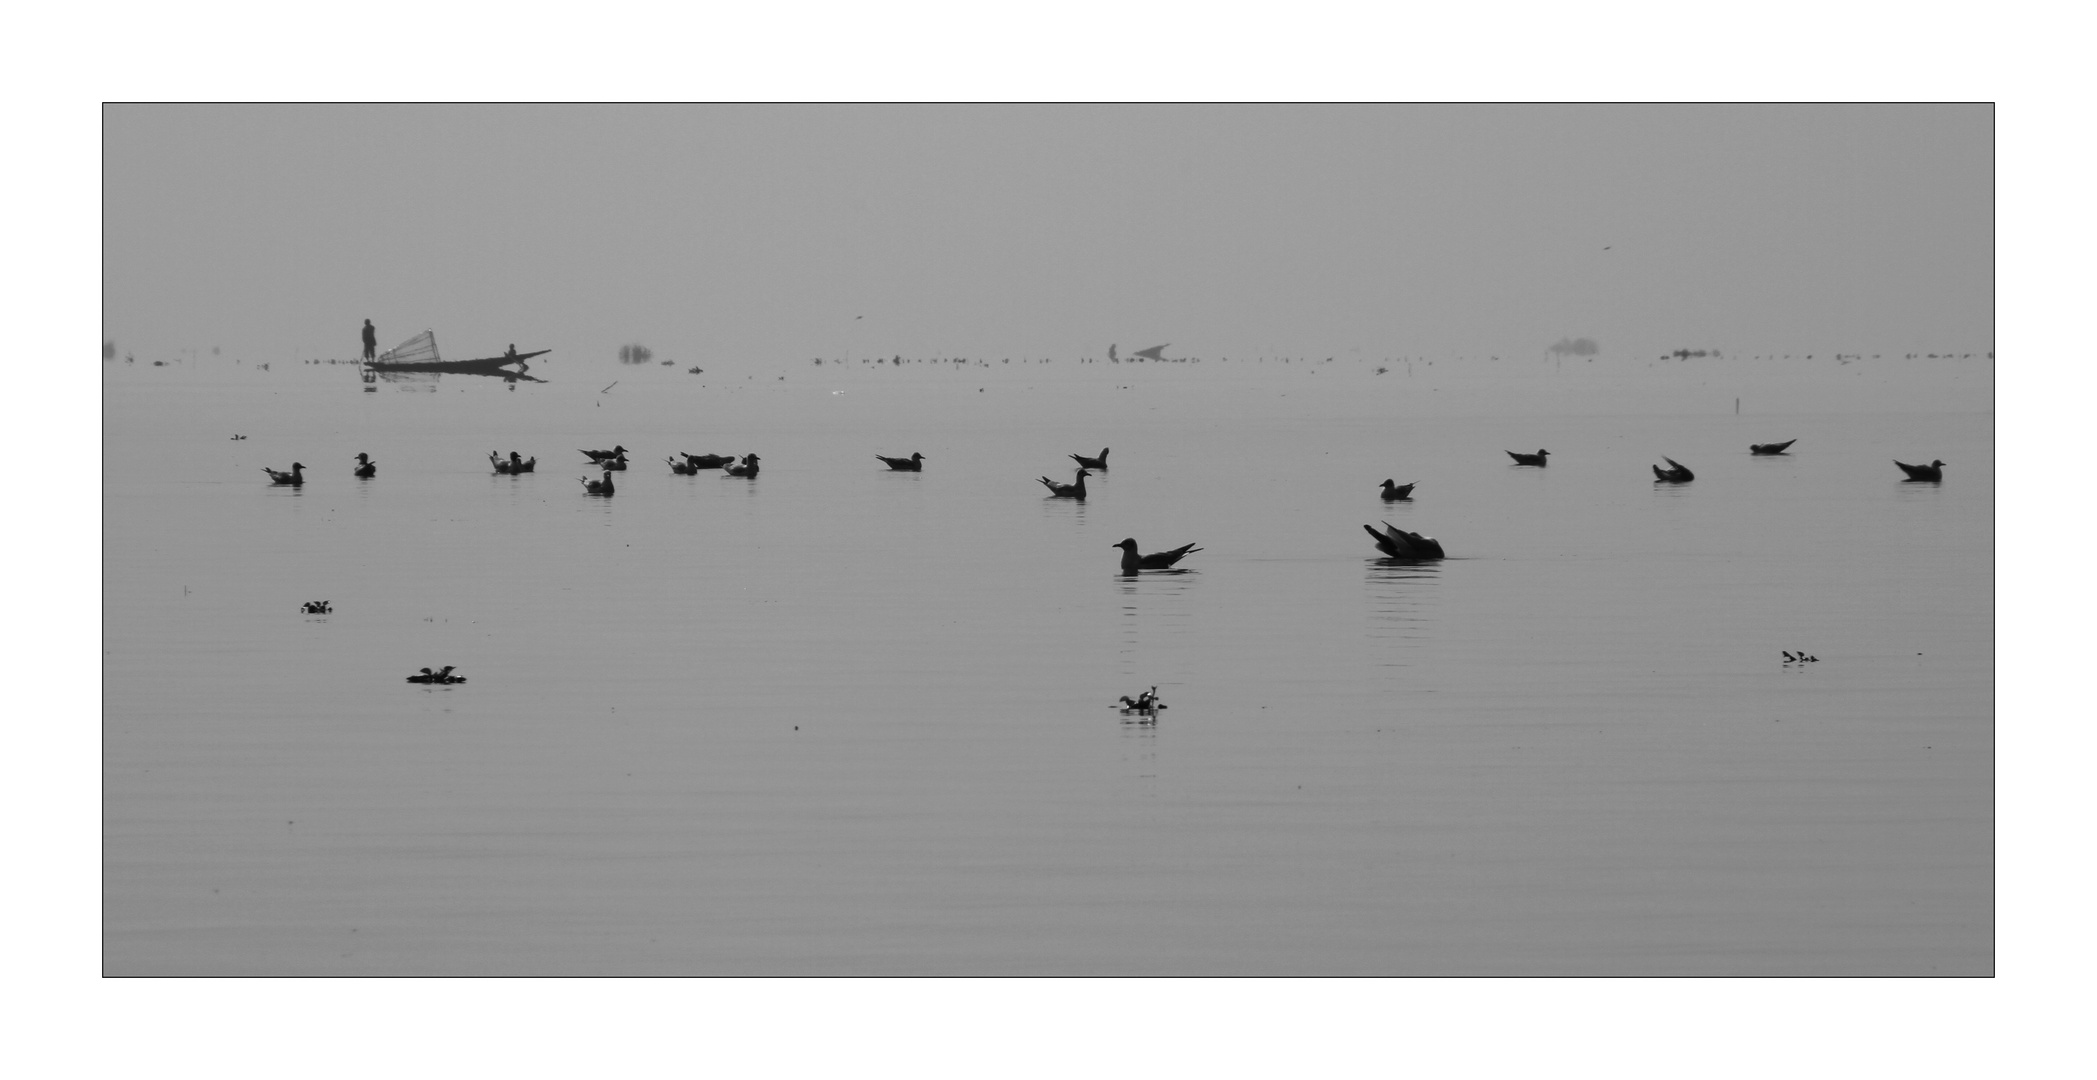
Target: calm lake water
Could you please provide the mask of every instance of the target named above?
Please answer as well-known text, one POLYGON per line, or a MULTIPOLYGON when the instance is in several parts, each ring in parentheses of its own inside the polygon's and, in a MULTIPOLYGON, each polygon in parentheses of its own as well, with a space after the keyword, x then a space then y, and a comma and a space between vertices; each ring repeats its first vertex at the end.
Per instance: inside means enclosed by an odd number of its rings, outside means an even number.
POLYGON ((104 956, 108 974, 1847 974, 1988 974, 1994 971, 1993 361, 1830 361, 1299 361, 721 366, 706 373, 550 358, 535 385, 456 375, 362 386, 352 367, 197 358, 163 368, 104 364, 104 956), (1407 566, 1381 560, 1361 526, 1385 522, 1440 538, 1448 560, 1407 566), (1120 577, 1114 544, 1127 536, 1148 552, 1198 542, 1178 573, 1120 577), (760 454, 755 480, 669 473, 674 452, 760 454), (614 499, 584 496, 581 447, 632 450, 614 499), (1086 503, 1047 499, 1040 483, 1111 446, 1086 503), (1170 708, 1148 725, 1109 706, 1154 684, 1170 708), (1904 484, 1891 459, 1948 461, 1942 485, 1904 484), (537 456, 532 475, 492 476, 487 452, 537 456), (448 663, 469 682, 421 688, 404 676, 448 663), (1697 471, 1690 485, 1654 485, 1663 454, 1697 471), (926 455, 922 474, 888 473, 873 455, 926 455), (271 488, 262 471, 307 465, 303 489, 271 488), (1420 484, 1411 503, 1381 502, 1383 478, 1420 484), (1751 458, 1748 443, 1796 439, 1788 457, 1751 458), (1514 468, 1503 451, 1542 449, 1549 469, 1514 468), (376 479, 350 477, 358 450, 379 462, 376 479))

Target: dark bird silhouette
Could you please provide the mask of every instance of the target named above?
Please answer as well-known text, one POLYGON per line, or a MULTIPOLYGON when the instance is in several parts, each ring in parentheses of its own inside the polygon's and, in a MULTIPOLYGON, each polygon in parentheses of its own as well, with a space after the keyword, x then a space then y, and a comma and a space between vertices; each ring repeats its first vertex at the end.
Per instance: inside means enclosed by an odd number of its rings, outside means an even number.
POLYGON ((1385 522, 1385 533, 1380 533, 1371 526, 1363 526, 1381 551, 1390 558, 1415 560, 1444 558, 1443 548, 1436 539, 1416 533, 1399 530, 1385 522))
POLYGON ((1940 460, 1933 460, 1929 465, 1911 465, 1895 460, 1895 464, 1906 473, 1908 482, 1942 482, 1942 467, 1946 464, 1940 460))
POLYGON ((441 684, 459 684, 468 681, 462 676, 455 676, 450 674, 455 668, 451 665, 447 665, 433 674, 433 682, 441 684))
POLYGON ((627 450, 622 446, 615 446, 614 450, 581 450, 580 452, 594 461, 602 462, 606 459, 623 456, 627 450))
POLYGON ((1685 483, 1694 479, 1694 473, 1686 467, 1670 458, 1663 457, 1672 467, 1663 471, 1658 465, 1652 466, 1657 482, 1678 483, 1685 483))
POLYGON ((1059 484, 1045 476, 1038 478, 1050 491, 1052 498, 1069 498, 1082 501, 1086 498, 1085 477, 1091 475, 1086 469, 1079 469, 1072 484, 1059 484))
POLYGON ((1761 456, 1770 456, 1783 455, 1796 439, 1778 443, 1752 444, 1750 448, 1752 455, 1761 456))
POLYGON ((1396 485, 1392 479, 1387 478, 1382 484, 1382 491, 1381 496, 1384 501, 1409 501, 1416 483, 1410 483, 1403 485, 1396 485))
POLYGON ((1790 651, 1781 651, 1784 658, 1784 663, 1789 664, 1796 663, 1799 658, 1794 656, 1790 651))
POLYGON ((696 455, 680 452, 686 460, 686 464, 695 470, 705 470, 722 468, 734 463, 736 459, 733 455, 722 455, 708 454, 696 455))
POLYGON ((922 471, 922 463, 924 456, 920 453, 914 452, 910 457, 906 458, 889 457, 880 455, 874 455, 880 460, 886 463, 892 471, 922 471))
POLYGON ((723 475, 737 477, 753 478, 759 474, 759 457, 753 453, 744 456, 740 465, 732 465, 725 468, 723 475))
POLYGON ((289 472, 281 472, 264 467, 263 469, 269 476, 273 485, 302 486, 303 482, 302 470, 304 465, 295 461, 289 472))
POLYGON ((578 478, 584 485, 587 495, 611 496, 615 494, 615 486, 611 474, 608 469, 604 473, 601 481, 578 478))
POLYGON ((1514 459, 1515 464, 1519 466, 1526 466, 1545 467, 1547 463, 1546 459, 1549 453, 1547 450, 1540 449, 1536 454, 1526 454, 1508 451, 1509 456, 1514 459))
POLYGON ((628 469, 628 460, 622 450, 609 457, 596 460, 597 464, 603 469, 617 471, 624 471, 628 469))
POLYGON ((313 601, 302 604, 302 612, 308 614, 326 614, 332 611, 331 603, 327 601, 313 601))
POLYGON ((366 453, 359 452, 355 457, 361 464, 352 472, 356 478, 371 478, 375 476, 375 462, 370 459, 366 453))
POLYGON ((1103 448, 1098 457, 1088 457, 1075 453, 1068 455, 1075 460, 1080 468, 1091 470, 1105 471, 1107 467, 1107 458, 1110 448, 1103 448))
POLYGON ((1171 568, 1186 555, 1202 549, 1192 543, 1173 550, 1142 555, 1138 554, 1137 542, 1132 538, 1127 538, 1113 546, 1122 549, 1121 567, 1124 574, 1135 574, 1142 570, 1162 570, 1171 568))
POLYGON ((406 681, 412 683, 434 683, 438 677, 427 667, 419 668, 419 673, 406 677, 406 681))
POLYGON ((694 475, 700 470, 697 466, 690 464, 688 460, 680 463, 674 456, 665 459, 672 469, 674 475, 694 475))
POLYGON ((508 460, 501 459, 495 452, 491 451, 489 457, 494 471, 499 474, 517 474, 535 471, 536 458, 524 459, 515 451, 510 452, 508 460))
POLYGON ((1122 712, 1155 712, 1167 708, 1156 693, 1156 687, 1154 686, 1132 699, 1124 694, 1117 699, 1124 707, 1122 712))

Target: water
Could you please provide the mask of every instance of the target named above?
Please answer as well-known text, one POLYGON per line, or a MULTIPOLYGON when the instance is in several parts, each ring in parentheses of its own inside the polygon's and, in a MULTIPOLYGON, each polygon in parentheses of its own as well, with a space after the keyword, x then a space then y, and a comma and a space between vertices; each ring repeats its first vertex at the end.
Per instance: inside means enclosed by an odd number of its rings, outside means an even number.
POLYGON ((543 386, 448 375, 361 389, 349 367, 197 360, 159 369, 105 365, 105 969, 111 974, 1985 974, 1993 964, 1993 370, 1989 361, 1542 364, 1489 361, 1097 365, 675 368, 550 363, 543 386), (1361 526, 1385 521, 1442 539, 1450 559, 1411 567, 1380 561, 1361 526), (1147 552, 1199 542, 1181 573, 1120 577, 1114 544, 1128 535, 1147 552), (761 454, 757 479, 670 475, 670 452, 761 454), (614 499, 583 496, 581 447, 633 450, 614 499), (1046 499, 1040 484, 1108 445, 1113 453, 1085 503, 1046 499), (1154 684, 1170 707, 1151 725, 1108 706, 1154 684), (1948 461, 1943 485, 1902 484, 1892 459, 1948 461), (487 451, 537 455, 537 474, 491 476, 487 451), (449 664, 470 680, 452 688, 404 684, 415 668, 449 664), (309 466, 304 489, 269 488, 260 467, 309 466), (1663 454, 1697 470, 1688 486, 1652 484, 1663 454), (888 473, 872 455, 926 454, 923 474, 888 473), (1420 482, 1412 503, 1380 502, 1383 478, 1420 482), (1514 469, 1502 451, 1542 448, 1550 468, 1514 469), (1750 458, 1747 443, 1791 439, 1790 457, 1750 458), (370 482, 348 476, 360 449, 380 463, 370 482))

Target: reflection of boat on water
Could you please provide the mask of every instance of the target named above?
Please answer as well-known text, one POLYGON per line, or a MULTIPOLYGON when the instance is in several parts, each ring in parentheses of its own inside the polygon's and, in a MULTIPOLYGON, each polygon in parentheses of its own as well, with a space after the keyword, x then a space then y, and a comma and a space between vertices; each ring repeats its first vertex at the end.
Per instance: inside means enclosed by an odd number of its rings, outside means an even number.
POLYGON ((525 361, 546 354, 552 350, 540 350, 527 353, 516 353, 513 347, 502 356, 465 360, 445 360, 441 358, 432 331, 425 330, 364 364, 371 371, 381 373, 462 373, 503 376, 507 378, 530 378, 522 373, 530 367, 525 361), (514 364, 517 370, 507 370, 514 364))

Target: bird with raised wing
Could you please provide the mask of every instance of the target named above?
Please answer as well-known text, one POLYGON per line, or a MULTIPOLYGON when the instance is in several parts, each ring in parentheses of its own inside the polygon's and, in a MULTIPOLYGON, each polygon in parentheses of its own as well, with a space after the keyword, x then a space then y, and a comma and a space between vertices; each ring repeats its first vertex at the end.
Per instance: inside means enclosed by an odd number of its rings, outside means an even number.
POLYGON ((1751 454, 1757 456, 1775 456, 1785 454, 1788 448, 1798 440, 1794 439, 1778 443, 1751 444, 1751 454))
POLYGON ((1942 482, 1942 467, 1946 464, 1940 460, 1933 460, 1929 465, 1912 465, 1895 460, 1895 464, 1906 474, 1908 482, 1942 482))
POLYGON ((1671 467, 1664 470, 1656 465, 1652 467, 1657 482, 1676 483, 1685 483, 1694 479, 1694 473, 1686 467, 1670 458, 1663 457, 1671 467))
POLYGON ((1107 458, 1110 448, 1103 448, 1098 457, 1089 457, 1074 453, 1067 455, 1074 459, 1080 468, 1091 470, 1105 471, 1107 467, 1107 458))
POLYGON ((1381 498, 1385 501, 1410 501, 1412 490, 1417 486, 1416 482, 1403 485, 1396 485, 1392 479, 1387 478, 1382 484, 1381 498))
POLYGON ((906 458, 874 455, 883 462, 893 471, 922 471, 922 462, 925 456, 920 453, 916 452, 906 458))
POLYGON ((1054 498, 1067 498, 1083 501, 1086 497, 1085 478, 1092 474, 1084 469, 1078 469, 1072 484, 1060 484, 1044 476, 1038 480, 1047 487, 1054 498))
POLYGON ((263 471, 268 474, 273 485, 302 486, 303 482, 302 470, 304 466, 300 463, 294 462, 289 472, 282 472, 263 467, 263 471))
POLYGON ((361 463, 353 472, 354 477, 367 479, 375 476, 375 462, 370 459, 366 453, 361 452, 356 455, 356 459, 361 463))
POLYGON ((1204 550, 1193 543, 1167 551, 1139 555, 1137 543, 1133 538, 1127 538, 1113 546, 1122 550, 1121 567, 1123 574, 1135 574, 1142 570, 1164 570, 1172 568, 1177 562, 1192 552, 1204 550))
POLYGON ((1444 558, 1443 548, 1436 539, 1417 533, 1397 529, 1385 521, 1385 532, 1380 533, 1371 526, 1363 526, 1381 551, 1389 558, 1415 560, 1444 558))
POLYGON ((1546 467, 1547 463, 1546 459, 1549 454, 1548 450, 1541 449, 1534 454, 1527 454, 1509 451, 1507 452, 1517 466, 1522 466, 1546 467))

